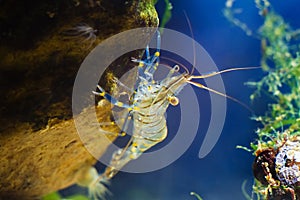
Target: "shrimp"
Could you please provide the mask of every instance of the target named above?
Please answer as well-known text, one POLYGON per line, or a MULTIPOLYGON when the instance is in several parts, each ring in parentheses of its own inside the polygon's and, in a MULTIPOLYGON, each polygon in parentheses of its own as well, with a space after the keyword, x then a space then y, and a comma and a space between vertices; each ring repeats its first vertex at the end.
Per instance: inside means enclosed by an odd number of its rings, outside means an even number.
MULTIPOLYGON (((195 86, 215 93, 242 104, 243 106, 248 107, 236 99, 227 95, 207 87, 193 80, 206 78, 230 71, 252 69, 258 67, 238 68, 232 68, 217 72, 215 72, 205 75, 192 75, 194 70, 190 73, 186 67, 182 66, 186 71, 178 76, 177 72, 181 69, 179 65, 176 65, 172 68, 164 79, 160 81, 156 81, 153 76, 160 62, 160 32, 157 30, 157 48, 154 54, 151 56, 148 45, 145 50, 145 59, 141 60, 137 59, 132 59, 132 61, 138 63, 138 79, 131 99, 131 103, 124 103, 119 101, 109 94, 105 92, 101 86, 97 85, 97 90, 92 92, 96 95, 103 97, 115 106, 122 108, 128 109, 128 116, 132 119, 133 127, 132 135, 126 146, 115 151, 112 156, 109 166, 107 166, 104 172, 100 175, 95 184, 101 182, 105 183, 114 177, 120 170, 125 165, 132 160, 139 158, 143 153, 152 147, 161 142, 167 137, 168 129, 165 114, 169 106, 170 105, 175 106, 179 104, 178 93, 183 89, 185 85, 190 84, 195 86)), ((128 122, 126 120, 121 131, 125 131, 128 122)), ((100 199, 104 196, 99 195, 100 199)))

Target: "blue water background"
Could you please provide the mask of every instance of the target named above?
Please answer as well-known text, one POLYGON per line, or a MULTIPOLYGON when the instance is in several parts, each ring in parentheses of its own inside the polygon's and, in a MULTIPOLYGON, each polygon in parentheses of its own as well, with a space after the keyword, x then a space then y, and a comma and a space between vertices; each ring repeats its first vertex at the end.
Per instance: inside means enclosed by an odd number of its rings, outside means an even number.
MULTIPOLYGON (((237 144, 249 147, 250 142, 255 141, 255 131, 258 125, 250 119, 251 113, 240 105, 232 101, 227 100, 227 115, 222 134, 213 150, 205 158, 199 159, 198 154, 210 117, 209 109, 205 109, 205 104, 209 106, 208 93, 197 88, 198 97, 204 105, 200 105, 201 111, 201 119, 199 131, 191 147, 185 152, 181 158, 169 166, 157 171, 141 174, 120 173, 113 179, 112 184, 113 199, 129 200, 189 200, 196 199, 188 194, 192 191, 196 191, 204 200, 220 200, 245 199, 241 189, 243 181, 247 181, 245 189, 251 196, 251 188, 253 181, 251 166, 254 158, 250 153, 240 149, 236 149, 237 144)), ((195 40, 203 46, 213 59, 220 70, 231 67, 260 66, 260 41, 252 37, 247 36, 244 32, 227 21, 222 13, 226 1, 216 0, 193 0, 187 1, 173 0, 172 18, 166 27, 191 35, 183 10, 186 12, 191 22, 195 40)), ((250 103, 249 96, 254 90, 244 85, 245 82, 259 80, 264 74, 258 70, 252 71, 240 71, 222 75, 226 89, 227 94, 234 97, 247 104, 257 112, 264 112, 266 108, 262 101, 258 101, 254 105, 250 103)), ((300 5, 299 0, 288 0, 286 1, 272 1, 273 8, 285 18, 293 28, 300 27, 300 23, 297 9, 300 5)), ((262 18, 258 15, 258 11, 253 1, 241 1, 236 1, 236 7, 243 8, 239 18, 247 23, 252 30, 256 30, 262 22, 262 18)), ((169 135, 172 135, 172 131, 176 131, 177 118, 168 116, 169 135)), ((157 6, 160 18, 164 10, 164 4, 162 0, 157 6)), ((193 117, 191 112, 191 121, 193 117)))

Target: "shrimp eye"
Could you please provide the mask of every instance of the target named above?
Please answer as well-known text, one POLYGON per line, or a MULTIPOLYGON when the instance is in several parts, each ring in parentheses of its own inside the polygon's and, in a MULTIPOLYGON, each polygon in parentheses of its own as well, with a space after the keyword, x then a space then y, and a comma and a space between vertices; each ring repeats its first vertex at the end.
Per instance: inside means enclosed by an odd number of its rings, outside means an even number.
POLYGON ((179 99, 177 97, 173 96, 172 96, 168 98, 169 103, 173 106, 175 106, 179 104, 179 99))

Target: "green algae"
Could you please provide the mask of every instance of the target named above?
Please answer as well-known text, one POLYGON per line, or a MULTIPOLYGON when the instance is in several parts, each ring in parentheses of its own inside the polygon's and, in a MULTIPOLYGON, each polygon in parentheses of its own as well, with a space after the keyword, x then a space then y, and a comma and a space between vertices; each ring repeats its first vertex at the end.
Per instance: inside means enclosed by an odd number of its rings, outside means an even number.
MULTIPOLYGON (((257 139, 250 144, 250 149, 246 147, 238 147, 253 152, 254 156, 262 150, 268 148, 276 150, 288 140, 300 136, 300 56, 300 49, 299 36, 300 30, 293 29, 279 14, 275 12, 268 0, 255 0, 256 7, 258 8, 259 13, 263 19, 263 23, 257 32, 257 35, 261 42, 262 57, 261 60, 261 66, 265 74, 262 79, 256 82, 249 82, 246 84, 256 89, 250 98, 253 102, 265 99, 267 100, 267 107, 264 113, 255 116, 252 118, 260 124, 256 131, 257 139)), ((228 0, 224 11, 225 17, 235 25, 239 27, 249 35, 253 35, 253 32, 249 29, 247 25, 236 18, 235 11, 232 7, 234 1, 228 0)), ((255 180, 253 187, 253 191, 256 195, 256 199, 264 199, 268 198, 269 191, 273 187, 262 185, 259 181, 255 180)))
POLYGON ((162 18, 160 26, 162 28, 164 28, 167 23, 171 19, 172 13, 171 14, 172 6, 172 5, 169 0, 165 0, 164 3, 165 1, 165 10, 163 15, 162 18))
MULTIPOLYGON (((164 10, 163 14, 160 21, 161 21, 160 24, 160 29, 161 27, 160 31, 163 32, 163 29, 170 20, 172 16, 172 11, 173 7, 171 2, 168 0, 164 0, 165 7, 164 10)), ((153 5, 155 5, 160 1, 158 0, 154 0, 152 1, 153 5)))
POLYGON ((74 195, 66 197, 61 197, 61 196, 58 192, 54 192, 54 193, 49 194, 43 197, 42 200, 89 200, 89 198, 85 196, 81 195, 74 195))
POLYGON ((190 195, 194 196, 198 199, 196 200, 202 200, 202 199, 198 194, 194 192, 190 192, 190 195))

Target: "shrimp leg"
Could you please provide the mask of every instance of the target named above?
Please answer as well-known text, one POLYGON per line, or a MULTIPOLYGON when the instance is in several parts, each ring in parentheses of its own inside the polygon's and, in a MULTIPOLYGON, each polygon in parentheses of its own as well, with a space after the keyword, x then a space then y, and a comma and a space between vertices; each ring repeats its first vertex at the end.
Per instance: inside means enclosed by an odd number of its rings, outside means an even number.
POLYGON ((128 109, 132 108, 132 106, 119 101, 104 91, 104 89, 98 85, 97 84, 97 88, 98 88, 100 92, 93 91, 92 90, 93 94, 104 97, 106 99, 112 104, 122 108, 128 108, 128 109))

